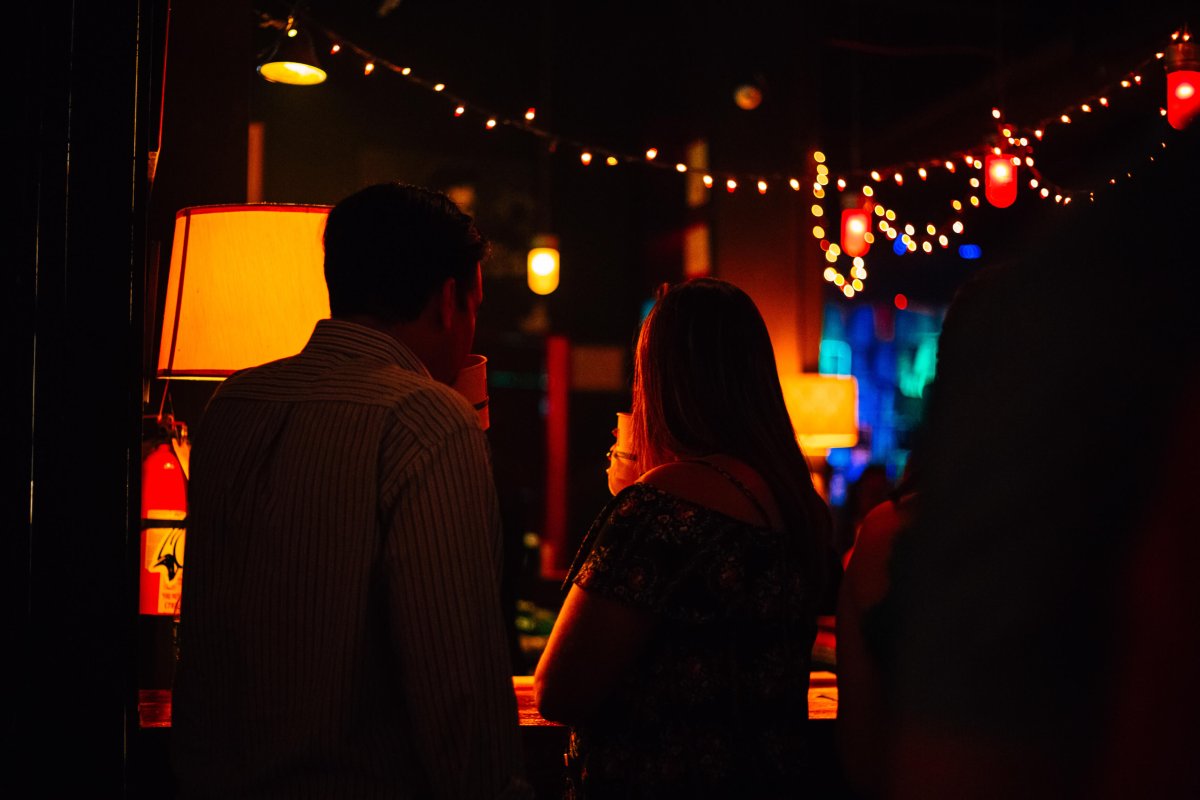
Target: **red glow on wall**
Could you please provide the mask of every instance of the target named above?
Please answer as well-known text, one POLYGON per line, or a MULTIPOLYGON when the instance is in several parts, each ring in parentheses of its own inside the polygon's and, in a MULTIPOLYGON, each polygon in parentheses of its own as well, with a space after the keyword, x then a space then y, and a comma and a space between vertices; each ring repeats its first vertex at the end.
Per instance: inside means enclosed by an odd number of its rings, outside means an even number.
POLYGON ((841 220, 841 248, 844 254, 851 258, 865 255, 869 250, 870 246, 866 239, 866 235, 870 229, 870 216, 868 210, 861 208, 851 208, 843 210, 841 220))
POLYGON ((1017 167, 1011 155, 988 155, 985 162, 985 196, 990 204, 998 208, 1005 208, 1011 205, 1015 201, 1017 193, 1017 167))
POLYGON ((542 577, 557 578, 563 576, 569 561, 567 537, 568 411, 570 376, 570 342, 565 336, 548 336, 546 342, 547 404, 546 427, 547 459, 546 476, 545 526, 542 548, 542 577))
POLYGON ((1188 70, 1178 70, 1167 73, 1167 122, 1175 129, 1184 130, 1200 112, 1200 71, 1188 70))

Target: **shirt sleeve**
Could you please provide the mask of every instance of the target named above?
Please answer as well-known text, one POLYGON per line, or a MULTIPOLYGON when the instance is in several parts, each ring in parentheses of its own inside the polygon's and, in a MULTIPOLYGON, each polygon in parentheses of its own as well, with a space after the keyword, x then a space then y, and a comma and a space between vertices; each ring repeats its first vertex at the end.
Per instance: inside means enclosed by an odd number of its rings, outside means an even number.
POLYGON ((715 619, 729 610, 721 605, 737 587, 723 584, 741 568, 737 555, 727 550, 721 536, 713 536, 712 516, 696 506, 674 502, 672 498, 642 484, 633 485, 614 498, 594 526, 591 549, 573 581, 583 589, 666 618, 694 622, 715 619))
POLYGON ((385 563, 391 637, 399 663, 407 711, 435 798, 472 798, 522 795, 524 785, 516 706, 498 588, 501 522, 485 437, 480 429, 456 430, 423 454, 407 472, 386 524, 385 563))

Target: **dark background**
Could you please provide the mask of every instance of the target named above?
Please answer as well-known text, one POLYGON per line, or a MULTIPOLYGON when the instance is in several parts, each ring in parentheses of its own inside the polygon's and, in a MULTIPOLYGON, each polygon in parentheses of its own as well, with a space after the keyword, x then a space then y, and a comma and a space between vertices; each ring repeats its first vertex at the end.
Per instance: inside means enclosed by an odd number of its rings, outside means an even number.
MULTIPOLYGON (((4 429, 5 607, 12 619, 10 713, 5 715, 4 764, 38 795, 150 796, 165 793, 160 749, 136 727, 138 485, 142 416, 161 396, 146 367, 156 342, 156 249, 168 247, 173 214, 184 206, 244 199, 247 124, 266 123, 265 200, 331 203, 368 181, 399 178, 442 186, 474 185, 479 223, 495 243, 477 349, 494 354, 512 374, 541 370, 539 343, 548 331, 578 342, 628 347, 652 286, 680 276, 681 228, 699 216, 712 223, 718 251, 738 237, 730 219, 775 227, 806 220, 807 198, 717 192, 703 209, 686 209, 680 176, 640 166, 581 168, 572 141, 634 154, 653 144, 672 163, 689 140, 706 138, 713 170, 743 174, 800 172, 814 146, 826 151, 834 173, 912 162, 977 146, 995 131, 988 110, 999 105, 1014 122, 1032 124, 1119 78, 1164 44, 1195 6, 1188 3, 839 3, 785 7, 772 3, 479 3, 403 0, 380 17, 378 3, 320 2, 296 10, 374 53, 439 81, 480 107, 513 119, 535 105, 541 126, 561 136, 559 152, 550 155, 545 140, 505 127, 485 134, 478 118, 453 119, 444 98, 385 73, 366 78, 352 58, 324 59, 331 79, 316 88, 267 86, 252 71, 275 29, 259 27, 262 13, 285 17, 292 6, 184 0, 169 4, 150 0, 99 4, 50 2, 20 7, 14 25, 13 248, 6 276, 6 361, 16 378, 4 429), (539 315, 520 268, 529 235, 548 227, 562 237, 563 282, 539 315), (733 88, 749 79, 764 88, 763 105, 745 112, 732 103, 733 88), (152 188, 146 163, 161 134, 160 170, 152 188)), ((1064 185, 1092 187, 1137 155, 1156 132, 1162 69, 1151 68, 1140 107, 1107 118, 1108 134, 1082 125, 1045 146, 1038 161, 1064 185)), ((596 462, 594 474, 572 468, 572 531, 606 495, 600 475, 609 427, 583 424, 609 417, 626 394, 573 396, 572 452, 596 462)), ((875 258, 863 304, 903 291, 919 302, 943 304, 965 273, 954 258, 892 259, 875 258)), ((989 259, 1034 245, 1052 210, 1026 193, 1006 213, 982 209, 972 224, 989 259)), ((508 419, 516 430, 534 399, 514 394, 494 400, 494 441, 500 454, 508 419)), ((515 518, 536 517, 539 497, 519 494, 540 479, 533 459, 527 475, 503 473, 517 485, 515 518)), ((180 418, 195 419, 206 389, 172 389, 180 418)))

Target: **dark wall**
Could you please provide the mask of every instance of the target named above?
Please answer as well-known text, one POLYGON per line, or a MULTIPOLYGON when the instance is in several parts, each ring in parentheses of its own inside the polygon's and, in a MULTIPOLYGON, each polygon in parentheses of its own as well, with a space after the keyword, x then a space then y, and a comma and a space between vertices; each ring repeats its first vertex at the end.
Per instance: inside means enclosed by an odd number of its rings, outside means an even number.
POLYGON ((23 119, 14 127, 22 138, 14 159, 20 172, 20 210, 11 278, 16 307, 8 318, 15 376, 12 441, 3 448, 12 516, 5 523, 7 607, 20 633, 11 649, 9 690, 16 713, 6 714, 6 756, 22 766, 38 795, 61 795, 86 788, 90 795, 118 796, 125 786, 124 737, 129 693, 127 663, 133 619, 127 555, 139 409, 140 313, 145 162, 137 136, 141 115, 139 80, 146 76, 138 51, 154 8, 134 2, 97 5, 55 2, 37 4, 18 36, 28 79, 14 82, 23 119))
POLYGON ((237 64, 214 64, 212 41, 230 42, 248 54, 248 7, 239 2, 175 2, 170 48, 164 50, 168 4, 165 0, 101 4, 50 2, 25 6, 15 39, 19 79, 13 82, 17 143, 12 160, 18 187, 9 195, 16 224, 6 273, 5 362, 14 378, 4 435, 4 601, 13 634, 8 648, 10 713, 5 714, 5 763, 20 767, 31 793, 42 796, 162 794, 163 786, 147 786, 141 759, 151 752, 136 726, 135 653, 140 433, 143 410, 147 255, 155 241, 170 241, 169 221, 182 205, 243 199, 245 180, 245 74, 237 64), (148 152, 158 147, 164 52, 170 52, 158 196, 150 191, 148 152), (215 66, 200 77, 196 64, 215 66))

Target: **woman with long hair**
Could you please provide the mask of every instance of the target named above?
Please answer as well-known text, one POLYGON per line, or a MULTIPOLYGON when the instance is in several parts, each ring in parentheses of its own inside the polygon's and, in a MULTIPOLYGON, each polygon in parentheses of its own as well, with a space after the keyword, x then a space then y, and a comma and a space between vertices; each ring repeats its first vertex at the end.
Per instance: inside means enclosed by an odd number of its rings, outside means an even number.
POLYGON ((794 794, 805 782, 808 677, 818 608, 830 563, 830 512, 814 487, 785 405, 768 331, 753 301, 733 284, 715 279, 695 279, 667 289, 644 322, 637 345, 632 408, 633 439, 641 478, 619 491, 590 528, 568 577, 569 591, 534 678, 541 715, 572 725, 568 757, 571 792, 585 797, 773 797, 794 794))

